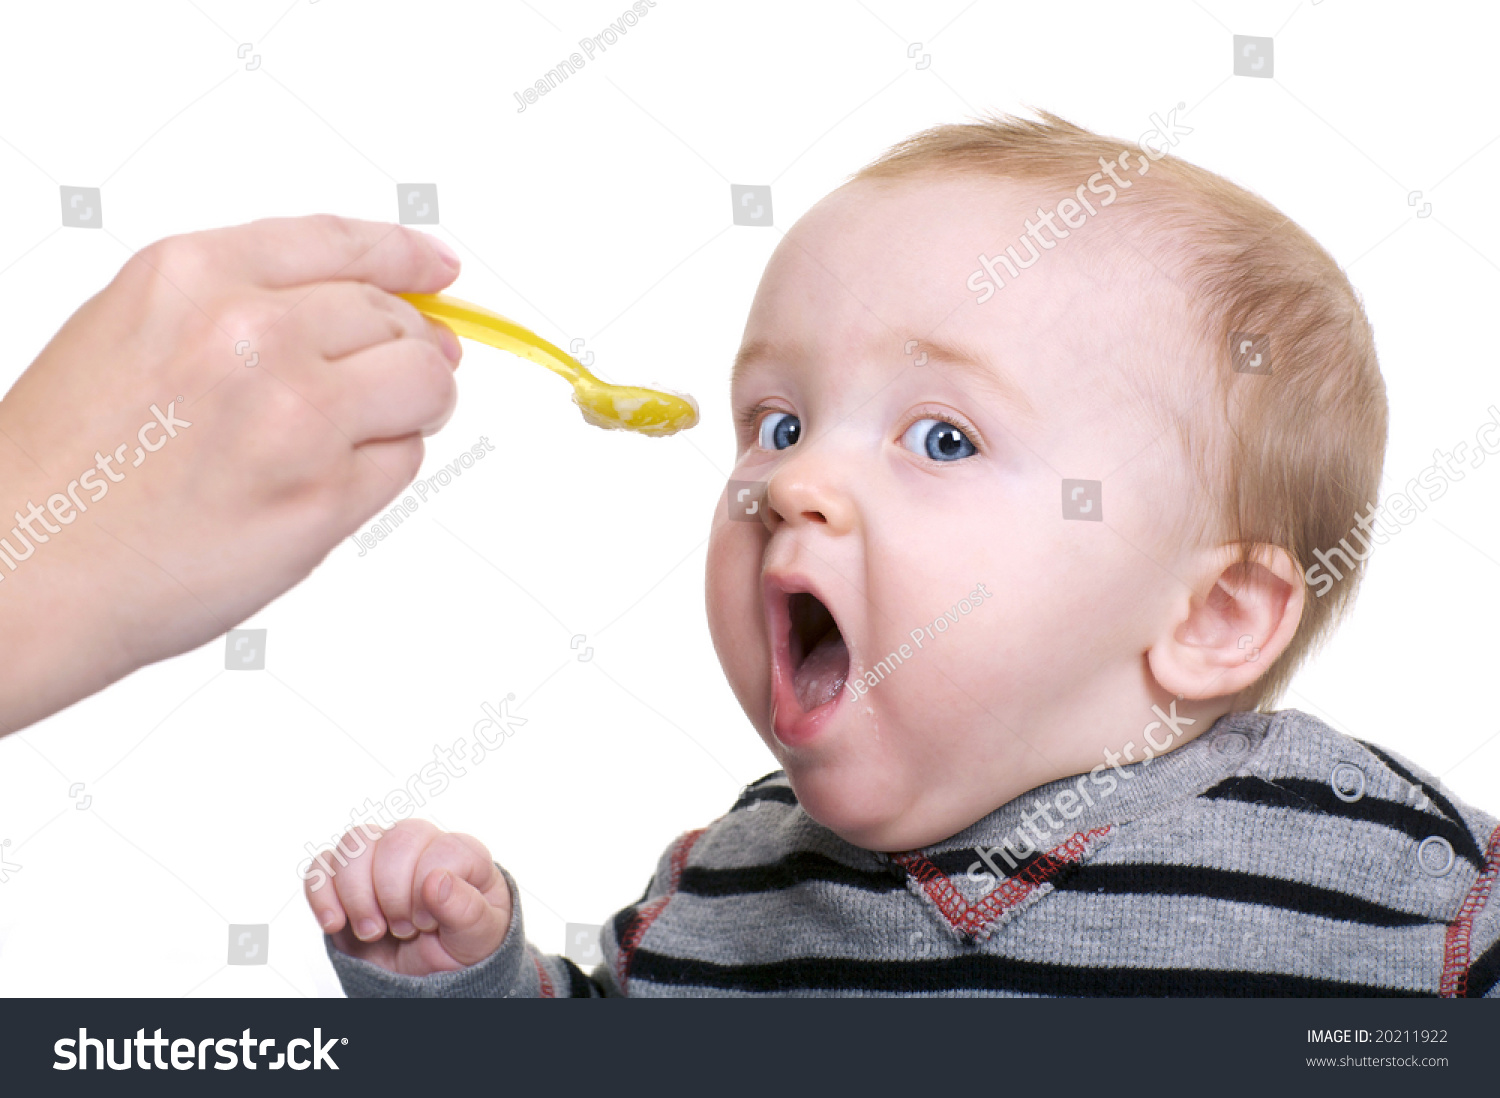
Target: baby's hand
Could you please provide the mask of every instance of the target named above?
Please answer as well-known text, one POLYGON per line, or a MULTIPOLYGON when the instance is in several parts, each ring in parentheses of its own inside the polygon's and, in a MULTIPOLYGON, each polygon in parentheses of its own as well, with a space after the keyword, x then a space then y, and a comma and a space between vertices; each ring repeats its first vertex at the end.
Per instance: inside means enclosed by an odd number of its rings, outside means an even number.
POLYGON ((304 888, 314 915, 340 951, 397 973, 416 976, 455 970, 484 960, 502 944, 511 923, 511 899, 507 883, 482 843, 468 835, 443 832, 424 820, 407 820, 384 832, 373 842, 357 839, 351 831, 340 845, 344 852, 364 844, 364 851, 341 866, 333 853, 327 853, 310 871, 304 888), (328 867, 327 877, 318 866, 328 867))

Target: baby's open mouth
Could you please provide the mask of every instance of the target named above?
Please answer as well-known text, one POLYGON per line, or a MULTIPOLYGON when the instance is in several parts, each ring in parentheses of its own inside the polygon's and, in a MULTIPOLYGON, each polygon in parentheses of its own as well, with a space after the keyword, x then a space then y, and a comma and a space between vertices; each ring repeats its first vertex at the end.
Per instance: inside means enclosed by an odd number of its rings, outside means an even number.
POLYGON ((803 711, 808 712, 833 700, 845 683, 850 665, 848 648, 833 616, 819 599, 806 591, 788 595, 789 633, 789 651, 794 693, 803 711))

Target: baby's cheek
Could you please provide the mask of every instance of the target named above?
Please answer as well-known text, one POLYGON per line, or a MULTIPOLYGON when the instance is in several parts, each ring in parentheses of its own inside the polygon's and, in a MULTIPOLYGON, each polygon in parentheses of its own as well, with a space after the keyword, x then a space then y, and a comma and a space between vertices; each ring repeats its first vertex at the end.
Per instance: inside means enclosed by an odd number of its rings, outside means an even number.
POLYGON ((720 511, 709 540, 706 568, 706 608, 711 637, 726 678, 748 716, 758 726, 768 722, 770 664, 760 592, 760 566, 764 536, 758 525, 727 522, 720 511))
POLYGON ((925 710, 937 737, 963 740, 1026 708, 1031 689, 1049 689, 1047 655, 1037 649, 1037 638, 1018 644, 1017 622, 1009 618, 997 595, 972 601, 969 614, 957 609, 958 621, 944 620, 942 633, 930 622, 919 639, 922 645, 906 665, 913 672, 909 687, 925 710))

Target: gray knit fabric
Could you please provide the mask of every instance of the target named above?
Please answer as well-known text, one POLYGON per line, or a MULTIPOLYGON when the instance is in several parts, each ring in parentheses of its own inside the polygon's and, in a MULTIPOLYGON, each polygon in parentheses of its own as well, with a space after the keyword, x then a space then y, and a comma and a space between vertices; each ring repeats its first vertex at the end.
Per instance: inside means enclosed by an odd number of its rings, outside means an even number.
POLYGON ((1202 736, 1163 756, 1041 786, 935 846, 897 857, 853 847, 805 815, 780 772, 750 785, 731 810, 700 832, 689 832, 663 853, 644 897, 609 920, 600 934, 604 961, 589 974, 526 943, 518 890, 507 872, 515 913, 507 939, 491 958, 458 972, 417 978, 395 975, 327 947, 343 988, 349 996, 629 996, 1406 995, 1500 995, 1500 886, 1490 889, 1500 858, 1500 820, 1455 800, 1435 778, 1387 751, 1363 744, 1296 710, 1227 714, 1202 736), (1025 819, 1034 821, 1043 852, 1025 859, 993 852, 1025 819), (1050 828, 1035 806, 1052 806, 1050 828), (997 883, 985 860, 1006 874, 997 883))

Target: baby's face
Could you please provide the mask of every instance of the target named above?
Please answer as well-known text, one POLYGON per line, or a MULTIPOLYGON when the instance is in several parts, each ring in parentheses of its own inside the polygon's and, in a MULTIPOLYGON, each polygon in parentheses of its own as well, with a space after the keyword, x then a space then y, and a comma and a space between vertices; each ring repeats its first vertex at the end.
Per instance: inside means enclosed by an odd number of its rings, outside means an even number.
POLYGON ((758 521, 730 521, 727 491, 715 518, 708 559, 707 610, 716 649, 738 699, 789 777, 806 812, 851 842, 875 850, 911 849, 945 838, 1039 783, 1089 770, 1151 720, 1150 704, 1170 699, 1152 681, 1144 654, 1173 624, 1187 597, 1162 530, 1185 491, 1177 441, 1140 410, 1120 376, 1153 354, 1182 355, 1171 286, 1114 260, 1106 208, 980 306, 965 285, 981 251, 992 256, 1023 234, 1025 220, 1058 199, 982 178, 890 183, 857 182, 831 194, 795 225, 769 262, 748 317, 732 399, 739 425, 734 481, 766 483, 758 521), (1102 521, 1064 519, 1063 479, 1103 481, 1102 521))

